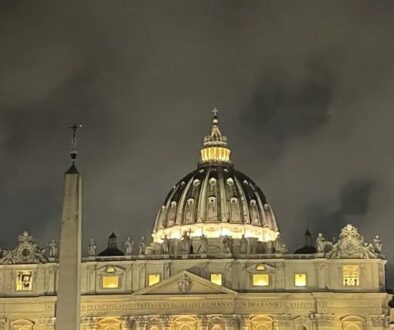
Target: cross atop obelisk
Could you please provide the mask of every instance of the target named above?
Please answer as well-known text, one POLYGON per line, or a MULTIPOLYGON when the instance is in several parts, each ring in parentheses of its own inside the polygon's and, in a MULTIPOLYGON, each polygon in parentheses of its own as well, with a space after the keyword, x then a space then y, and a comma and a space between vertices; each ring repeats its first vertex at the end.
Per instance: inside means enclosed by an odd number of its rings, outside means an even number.
POLYGON ((77 148, 77 138, 76 133, 78 128, 82 128, 82 125, 80 124, 74 123, 73 125, 69 127, 72 131, 72 135, 71 146, 70 155, 73 161, 75 161, 77 157, 78 153, 77 148))

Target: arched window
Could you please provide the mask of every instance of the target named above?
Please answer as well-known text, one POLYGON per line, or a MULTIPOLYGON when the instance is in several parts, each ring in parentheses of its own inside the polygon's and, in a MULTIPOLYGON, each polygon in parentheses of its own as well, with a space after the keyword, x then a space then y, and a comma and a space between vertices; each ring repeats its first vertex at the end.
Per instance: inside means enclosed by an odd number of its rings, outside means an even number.
POLYGON ((114 318, 107 318, 100 320, 98 323, 98 330, 121 330, 121 322, 118 320, 114 318))
POLYGON ((351 316, 347 316, 341 319, 342 323, 342 329, 345 330, 364 330, 365 326, 364 327, 365 321, 361 317, 354 315, 349 315, 351 316))
POLYGON ((183 317, 179 317, 174 320, 175 329, 178 330, 196 330, 197 328, 197 322, 196 318, 189 316, 181 316, 183 317))
POLYGON ((360 330, 360 327, 358 325, 354 324, 350 324, 346 326, 345 330, 360 330))
POLYGON ((253 330, 273 330, 273 320, 271 317, 261 315, 263 316, 256 316, 251 319, 252 329, 253 330))
POLYGON ((34 323, 28 320, 26 320, 20 319, 22 320, 17 320, 12 322, 11 325, 11 329, 14 330, 32 330, 33 328, 34 323))

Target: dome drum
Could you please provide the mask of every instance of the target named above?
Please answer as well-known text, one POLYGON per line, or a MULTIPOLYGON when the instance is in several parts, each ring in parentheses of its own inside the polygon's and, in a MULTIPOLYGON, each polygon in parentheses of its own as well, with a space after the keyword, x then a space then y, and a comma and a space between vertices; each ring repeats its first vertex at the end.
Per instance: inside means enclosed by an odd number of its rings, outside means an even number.
POLYGON ((179 238, 173 238, 169 239, 167 236, 159 242, 154 242, 149 245, 144 253, 151 256, 155 255, 160 256, 166 255, 175 257, 179 256, 183 256, 187 258, 194 256, 194 258, 217 257, 245 257, 251 255, 264 255, 264 257, 286 253, 286 247, 277 237, 274 241, 270 240, 266 241, 260 241, 255 237, 246 237, 242 234, 240 238, 232 238, 226 235, 217 237, 214 236, 210 237, 203 234, 200 236, 194 236, 184 233, 183 237, 179 238))

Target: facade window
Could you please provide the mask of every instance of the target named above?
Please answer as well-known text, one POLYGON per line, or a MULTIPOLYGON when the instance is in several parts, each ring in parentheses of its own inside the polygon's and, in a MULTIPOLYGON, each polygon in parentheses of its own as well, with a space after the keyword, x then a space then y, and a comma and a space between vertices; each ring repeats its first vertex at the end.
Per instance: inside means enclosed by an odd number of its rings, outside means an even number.
POLYGON ((159 274, 149 274, 148 277, 148 285, 151 286, 160 282, 161 278, 161 275, 159 274))
POLYGON ((306 285, 306 283, 307 277, 305 273, 296 273, 294 276, 294 285, 297 287, 305 287, 306 285))
POLYGON ((265 286, 269 286, 269 274, 253 274, 252 280, 253 286, 260 286, 258 287, 265 286))
POLYGON ((32 279, 33 275, 31 271, 21 271, 16 273, 16 291, 31 291, 32 289, 32 279))
POLYGON ((220 273, 212 273, 210 276, 210 278, 211 282, 218 285, 222 285, 222 274, 220 273))
POLYGON ((342 269, 343 286, 358 286, 359 284, 359 266, 357 265, 344 265, 342 269))
POLYGON ((111 289, 118 288, 119 286, 119 277, 117 276, 108 276, 104 275, 102 278, 102 287, 105 289, 111 289))

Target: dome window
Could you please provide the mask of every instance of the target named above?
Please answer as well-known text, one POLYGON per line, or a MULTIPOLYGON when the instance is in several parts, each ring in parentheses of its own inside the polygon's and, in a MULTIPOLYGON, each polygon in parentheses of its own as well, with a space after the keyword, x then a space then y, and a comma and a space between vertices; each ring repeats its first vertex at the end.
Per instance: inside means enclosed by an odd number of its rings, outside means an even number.
POLYGON ((195 186, 198 186, 200 183, 201 182, 197 179, 196 178, 193 182, 194 187, 195 186))
POLYGON ((194 203, 194 199, 193 198, 189 198, 187 201, 187 204, 190 205, 194 203))
POLYGON ((171 207, 176 207, 177 204, 176 201, 172 201, 171 203, 171 207))
POLYGON ((212 177, 209 181, 209 182, 211 185, 215 185, 217 181, 216 179, 212 177))
POLYGON ((234 184, 234 180, 232 178, 228 178, 227 181, 226 181, 229 186, 232 186, 234 184))
POLYGON ((250 202, 251 207, 252 206, 256 206, 256 200, 253 200, 253 198, 250 202))
POLYGON ((232 197, 230 201, 231 201, 232 204, 237 204, 238 203, 238 199, 236 197, 232 197))
POLYGON ((269 204, 267 203, 265 203, 263 207, 264 207, 265 210, 269 210, 269 204))
POLYGON ((212 196, 211 195, 208 199, 209 203, 215 203, 216 201, 216 197, 212 196))

